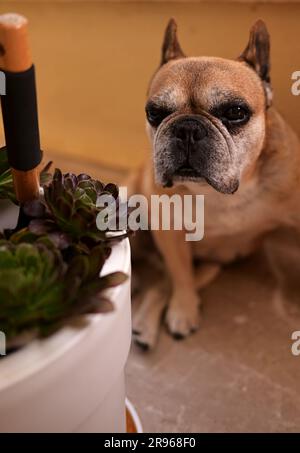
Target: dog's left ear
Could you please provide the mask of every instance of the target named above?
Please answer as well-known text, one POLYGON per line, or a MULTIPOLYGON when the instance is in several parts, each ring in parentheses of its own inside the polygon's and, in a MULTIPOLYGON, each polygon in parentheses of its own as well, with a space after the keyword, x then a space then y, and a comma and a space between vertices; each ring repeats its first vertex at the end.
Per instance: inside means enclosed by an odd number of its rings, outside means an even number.
POLYGON ((243 53, 239 56, 238 60, 244 61, 253 68, 262 80, 265 90, 267 108, 272 104, 272 91, 270 81, 270 37, 266 25, 262 20, 259 20, 251 27, 249 41, 243 53))
POLYGON ((186 56, 182 50, 177 37, 177 25, 175 19, 171 18, 168 23, 165 33, 163 42, 161 60, 160 64, 161 66, 171 60, 180 58, 184 58, 186 56))

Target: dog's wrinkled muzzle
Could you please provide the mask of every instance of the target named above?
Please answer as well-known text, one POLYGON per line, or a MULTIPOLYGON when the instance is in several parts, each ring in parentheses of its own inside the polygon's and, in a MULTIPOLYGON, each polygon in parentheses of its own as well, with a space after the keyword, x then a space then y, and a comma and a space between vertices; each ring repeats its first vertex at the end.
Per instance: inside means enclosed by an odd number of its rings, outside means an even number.
POLYGON ((223 193, 233 193, 237 190, 239 183, 239 176, 236 172, 233 157, 234 144, 230 135, 223 124, 206 114, 196 115, 176 114, 161 124, 157 131, 154 142, 154 157, 156 181, 163 186, 172 186, 175 181, 199 181, 204 179, 214 188, 223 193))

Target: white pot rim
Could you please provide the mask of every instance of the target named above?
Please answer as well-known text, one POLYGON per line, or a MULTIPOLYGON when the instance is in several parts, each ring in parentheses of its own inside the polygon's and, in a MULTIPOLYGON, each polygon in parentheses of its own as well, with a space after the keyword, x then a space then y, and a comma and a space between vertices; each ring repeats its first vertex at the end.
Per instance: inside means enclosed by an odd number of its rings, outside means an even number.
POLYGON ((135 407, 132 403, 127 397, 125 401, 126 408, 129 412, 132 418, 135 425, 136 431, 138 433, 142 433, 144 432, 141 420, 137 412, 135 407))
MULTIPOLYGON (((41 340, 34 340, 23 348, 0 360, 0 393, 6 390, 10 387, 27 378, 59 359, 75 347, 78 343, 83 341, 97 329, 101 329, 104 337, 112 330, 117 319, 121 318, 123 310, 127 308, 122 306, 122 301, 119 300, 119 295, 122 290, 122 285, 111 289, 107 292, 110 298, 115 301, 114 306, 114 311, 106 314, 99 314, 84 316, 88 322, 86 326, 78 328, 70 326, 64 327, 48 338, 41 340)), ((112 272, 122 271, 130 275, 130 247, 128 238, 112 246, 112 252, 108 260, 105 263, 101 275, 106 275, 112 272)))

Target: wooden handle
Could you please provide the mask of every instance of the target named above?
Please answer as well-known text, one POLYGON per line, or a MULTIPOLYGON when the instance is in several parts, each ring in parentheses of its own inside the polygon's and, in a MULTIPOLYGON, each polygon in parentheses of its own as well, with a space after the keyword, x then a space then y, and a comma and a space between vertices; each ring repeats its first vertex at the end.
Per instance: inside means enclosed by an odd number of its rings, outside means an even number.
MULTIPOLYGON (((17 14, 5 14, 0 16, 0 68, 7 71, 14 72, 24 72, 32 66, 32 60, 28 38, 28 22, 26 18, 17 14)), ((12 171, 16 196, 20 203, 31 200, 39 197, 39 173, 37 168, 27 171, 23 171, 12 169, 12 171)))
POLYGON ((0 67, 5 70, 13 72, 22 72, 30 68, 32 64, 32 59, 31 57, 28 39, 28 22, 26 18, 17 14, 5 14, 0 16, 0 40, 2 52, 0 58, 0 67))

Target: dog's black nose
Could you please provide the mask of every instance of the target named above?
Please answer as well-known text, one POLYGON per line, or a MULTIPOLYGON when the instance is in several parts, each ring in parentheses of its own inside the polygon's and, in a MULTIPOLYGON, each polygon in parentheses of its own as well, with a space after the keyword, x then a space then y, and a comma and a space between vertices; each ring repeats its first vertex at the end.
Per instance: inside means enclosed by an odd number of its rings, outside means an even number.
POLYGON ((191 119, 185 119, 176 124, 174 131, 174 135, 183 145, 189 149, 194 147, 192 145, 197 145, 207 134, 207 130, 199 121, 191 119))

